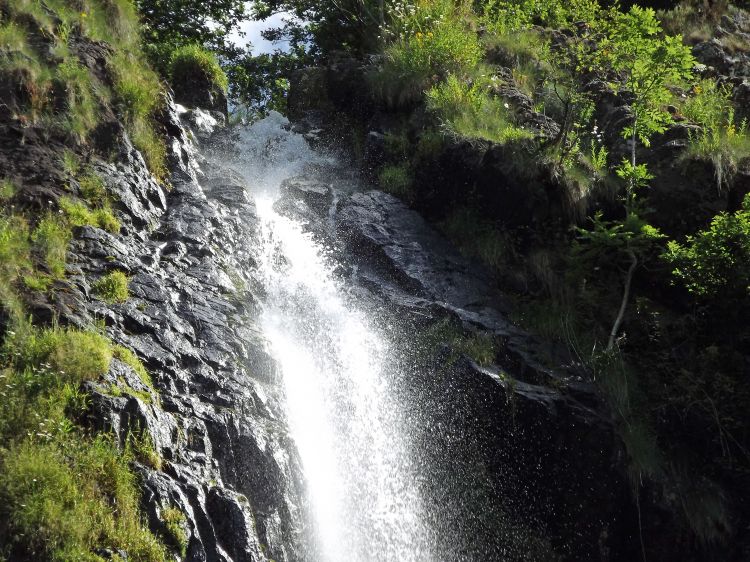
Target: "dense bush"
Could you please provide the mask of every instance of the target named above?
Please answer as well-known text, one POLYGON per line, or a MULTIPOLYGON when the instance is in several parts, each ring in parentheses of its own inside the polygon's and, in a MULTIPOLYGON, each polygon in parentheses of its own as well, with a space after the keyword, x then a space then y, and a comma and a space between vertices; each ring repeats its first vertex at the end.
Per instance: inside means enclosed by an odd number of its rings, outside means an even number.
POLYGON ((750 196, 746 196, 742 209, 734 213, 721 213, 713 219, 709 228, 687 237, 683 244, 676 241, 670 241, 664 257, 673 268, 673 273, 690 292, 704 299, 711 299, 716 306, 726 305, 736 306, 750 297, 750 196))

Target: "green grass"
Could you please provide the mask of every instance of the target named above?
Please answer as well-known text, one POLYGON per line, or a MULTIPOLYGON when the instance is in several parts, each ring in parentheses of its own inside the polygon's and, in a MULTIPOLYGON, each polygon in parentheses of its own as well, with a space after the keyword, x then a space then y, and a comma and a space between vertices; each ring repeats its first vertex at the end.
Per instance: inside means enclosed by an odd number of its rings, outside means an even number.
POLYGON ((507 105, 500 99, 489 94, 489 85, 483 80, 472 81, 461 79, 455 75, 450 75, 446 81, 431 88, 427 93, 427 106, 441 121, 448 132, 459 137, 470 139, 486 140, 501 144, 534 137, 531 132, 513 124, 507 105))
POLYGON ((131 559, 152 562, 161 562, 167 559, 163 548, 152 534, 142 526, 139 510, 139 493, 134 475, 129 468, 129 457, 118 450, 111 440, 102 436, 91 438, 79 435, 61 433, 45 439, 28 440, 12 445, 0 454, 2 473, 0 477, 0 536, 4 536, 6 547, 19 559, 41 558, 63 562, 74 560, 104 560, 94 552, 103 548, 121 549, 127 551, 131 559))
POLYGON ((175 507, 168 507, 161 511, 161 518, 164 523, 168 542, 173 546, 178 554, 183 558, 187 555, 188 541, 188 535, 185 527, 187 519, 184 513, 175 507))
POLYGON ((43 364, 55 371, 60 380, 77 383, 87 380, 96 380, 107 372, 113 356, 112 347, 108 340, 97 333, 56 327, 42 329, 29 327, 7 337, 3 347, 3 352, 17 369, 24 369, 43 364))
MULTIPOLYGON (((46 214, 31 218, 13 214, 7 202, 14 197, 15 187, 8 179, 0 183, 0 305, 9 317, 0 355, 0 559, 65 561, 80 560, 104 562, 103 551, 126 551, 129 559, 147 562, 165 562, 172 558, 145 525, 140 509, 140 492, 131 465, 137 457, 133 449, 120 450, 110 435, 95 435, 77 424, 88 412, 88 397, 81 391, 83 381, 99 381, 115 355, 133 367, 147 387, 152 386, 149 375, 133 354, 114 346, 100 334, 66 327, 32 327, 22 303, 21 289, 48 290, 53 280, 64 276, 66 254, 72 227, 90 224, 116 233, 121 226, 112 213, 101 179, 82 170, 77 147, 86 144, 91 131, 99 124, 101 106, 113 97, 108 86, 71 55, 74 35, 109 41, 115 51, 139 49, 134 4, 124 0, 90 0, 76 6, 64 0, 10 0, 4 4, 0 33, 0 80, 16 87, 11 110, 22 120, 47 126, 50 135, 65 139, 71 147, 60 155, 60 165, 69 180, 78 179, 82 195, 90 204, 68 197, 60 200, 61 215, 46 214)), ((157 154, 158 138, 151 127, 150 133, 137 132, 151 144, 150 151, 157 154)), ((148 93, 156 100, 160 86, 158 80, 148 93)), ((145 118, 131 127, 147 128, 151 123, 145 118)))
POLYGON ((684 116, 701 127, 701 131, 691 136, 689 147, 685 154, 685 158, 694 158, 712 162, 714 166, 718 190, 730 186, 742 160, 750 155, 750 136, 746 121, 736 119, 733 105, 731 100, 732 92, 731 87, 717 85, 715 81, 709 79, 699 82, 693 89, 693 94, 682 105, 681 109, 684 116))
POLYGON ((221 67, 215 54, 198 45, 192 44, 177 48, 172 54, 170 60, 169 73, 173 82, 188 84, 198 80, 204 80, 209 84, 222 91, 226 91, 228 86, 228 77, 221 67))
POLYGON ((489 33, 483 37, 483 45, 489 52, 493 62, 497 62, 514 70, 523 69, 525 73, 537 81, 542 78, 545 72, 549 69, 549 65, 545 62, 549 57, 549 47, 547 42, 540 33, 534 30, 522 29, 502 34, 489 33))
POLYGON ((76 60, 69 58, 56 67, 53 84, 55 98, 63 101, 66 111, 61 117, 60 123, 64 129, 80 141, 86 140, 87 136, 99 122, 99 104, 94 94, 92 80, 89 71, 76 60))
POLYGON ((113 348, 113 355, 118 359, 132 368, 139 377, 142 383, 151 390, 156 391, 150 375, 143 364, 131 350, 125 347, 116 344, 113 348))
POLYGON ((156 449, 152 438, 148 431, 139 429, 129 434, 127 442, 127 448, 131 450, 136 460, 153 469, 159 471, 163 469, 164 460, 156 449))
POLYGON ((499 271, 513 262, 516 256, 513 242, 510 236, 502 232, 496 224, 481 216, 479 212, 469 207, 465 207, 456 210, 449 215, 442 225, 442 230, 458 247, 463 254, 469 257, 476 258, 494 271, 499 271))
POLYGON ((0 179, 0 202, 5 203, 14 197, 16 192, 16 187, 13 182, 7 179, 0 179))
POLYGON ((0 25, 0 49, 7 52, 23 52, 27 50, 27 34, 19 25, 14 22, 8 22, 0 25))
POLYGON ((0 215, 0 305, 15 321, 23 316, 21 303, 14 288, 20 278, 32 274, 33 270, 30 253, 29 227, 27 222, 23 217, 11 215, 7 216, 0 215))
POLYGON ((86 201, 92 206, 96 206, 103 205, 108 199, 106 188, 102 179, 97 173, 90 169, 81 176, 78 179, 81 194, 86 201))
POLYGON ((93 226, 101 228, 113 234, 117 234, 121 228, 121 224, 114 215, 111 209, 107 207, 92 210, 83 202, 75 200, 69 197, 62 197, 59 201, 59 205, 70 225, 76 227, 89 226, 93 226))
POLYGON ((51 276, 56 279, 64 278, 65 271, 67 250, 71 237, 70 228, 57 216, 48 213, 39 223, 32 234, 31 238, 34 245, 34 250, 40 254, 51 276))
POLYGON ((373 76, 375 89, 388 104, 395 107, 409 106, 422 100, 424 91, 433 83, 442 79, 449 73, 462 74, 475 68, 481 59, 482 51, 476 32, 469 26, 467 10, 445 0, 417 4, 414 10, 394 19, 387 35, 388 44, 385 50, 385 62, 381 70, 373 76))
POLYGON ((159 102, 158 92, 162 89, 157 75, 140 59, 131 54, 125 53, 115 53, 107 62, 115 78, 114 91, 118 105, 128 123, 132 123, 150 117, 159 102))
POLYGON ((378 181, 380 186, 384 191, 403 198, 409 198, 412 194, 412 187, 413 181, 410 170, 407 165, 387 165, 382 168, 378 176, 378 181))
POLYGON ((497 350, 496 344, 492 335, 484 333, 476 333, 453 340, 453 347, 457 351, 466 355, 472 359, 478 364, 485 367, 490 365, 495 361, 497 350))
POLYGON ((128 285, 129 281, 127 276, 121 271, 114 271, 102 277, 92 284, 92 288, 95 294, 106 302, 112 304, 126 302, 130 296, 128 285))
POLYGON ((43 5, 29 0, 11 0, 8 4, 9 21, 0 26, 0 56, 0 80, 19 84, 21 93, 13 109, 35 122, 40 120, 53 130, 67 136, 79 144, 86 144, 90 133, 100 122, 102 105, 114 100, 134 144, 143 153, 150 170, 162 181, 166 176, 164 141, 156 132, 153 115, 163 89, 158 77, 145 62, 138 36, 139 23, 134 4, 125 0, 91 0, 75 6, 63 0, 50 0, 43 5), (108 42, 114 49, 108 67, 112 77, 111 88, 108 80, 102 81, 72 56, 69 41, 72 36, 79 34, 88 39, 108 42), (31 41, 37 34, 52 42, 52 50, 37 52, 29 46, 39 42, 31 41))
POLYGON ((465 355, 481 366, 487 367, 494 362, 497 354, 497 345, 492 334, 467 332, 459 325, 448 317, 433 324, 417 336, 417 343, 414 347, 414 351, 420 354, 424 353, 433 354, 443 345, 447 345, 452 350, 452 356, 448 361, 455 362, 459 355, 465 355))
POLYGON ((56 215, 46 214, 32 232, 25 218, 13 215, 0 218, 0 284, 5 285, 3 300, 13 301, 11 287, 21 279, 29 289, 44 291, 54 279, 61 279, 65 272, 67 249, 71 236, 69 227, 56 215), (43 266, 47 273, 40 272, 34 265, 43 266))
POLYGON ((134 145, 142 154, 150 171, 159 181, 164 182, 168 176, 168 170, 166 160, 166 147, 163 139, 155 132, 153 123, 149 120, 138 120, 128 128, 134 145))
POLYGON ((153 116, 160 102, 161 83, 155 72, 148 66, 143 58, 132 53, 118 52, 108 59, 108 65, 114 77, 114 92, 117 105, 124 118, 127 129, 133 143, 143 155, 150 170, 159 180, 164 180, 167 174, 166 161, 166 150, 163 139, 156 133, 153 116))
POLYGON ((77 154, 69 149, 65 149, 62 154, 61 159, 62 170, 70 177, 76 177, 81 169, 81 163, 77 154))
POLYGON ((38 558, 55 561, 84 560, 104 560, 94 552, 105 548, 126 550, 132 559, 150 562, 166 562, 167 556, 159 542, 143 525, 139 510, 140 494, 130 464, 134 458, 129 450, 120 451, 108 435, 93 436, 77 427, 75 422, 87 409, 87 398, 79 389, 83 380, 98 380, 109 367, 112 356, 112 345, 99 334, 67 328, 36 328, 22 322, 7 334, 0 355, 0 378, 3 384, 3 406, 0 410, 0 536, 5 548, 4 553, 14 559, 38 558))

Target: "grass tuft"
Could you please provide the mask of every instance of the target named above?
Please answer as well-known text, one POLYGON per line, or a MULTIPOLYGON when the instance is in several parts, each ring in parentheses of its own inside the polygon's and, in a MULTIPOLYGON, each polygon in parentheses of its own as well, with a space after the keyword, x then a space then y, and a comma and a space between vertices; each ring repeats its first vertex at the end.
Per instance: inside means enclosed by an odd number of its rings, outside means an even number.
POLYGON ((81 193, 83 197, 90 205, 95 206, 100 205, 107 201, 107 191, 103 181, 99 175, 92 170, 87 170, 85 174, 78 179, 81 193))
POLYGON ((121 271, 114 271, 98 279, 92 286, 94 293, 106 302, 112 304, 126 302, 130 296, 128 285, 129 281, 126 275, 121 271))
POLYGON ((117 234, 122 226, 109 207, 92 210, 83 202, 67 197, 62 197, 59 201, 59 205, 70 225, 78 227, 87 226, 92 226, 101 228, 113 234, 117 234))
POLYGON ((51 276, 55 279, 62 279, 65 273, 67 250, 71 237, 70 228, 57 216, 48 213, 38 224, 31 237, 35 250, 40 254, 51 276))
POLYGON ((184 513, 175 507, 168 507, 161 512, 161 518, 164 523, 166 532, 166 538, 170 542, 177 552, 182 558, 186 557, 188 545, 188 534, 185 527, 187 519, 184 513))
POLYGON ((5 203, 14 197, 16 192, 16 188, 13 182, 7 179, 2 179, 0 182, 0 202, 5 203))
POLYGON ((98 103, 94 94, 92 80, 88 70, 77 61, 69 58, 57 66, 53 82, 54 96, 57 104, 62 104, 66 111, 63 115, 60 122, 64 130, 80 141, 84 141, 89 133, 99 122, 99 110, 98 103))
POLYGON ((153 439, 147 430, 140 430, 135 432, 131 432, 128 437, 127 444, 127 448, 131 450, 136 460, 157 471, 161 471, 163 468, 164 461, 154 445, 153 439))

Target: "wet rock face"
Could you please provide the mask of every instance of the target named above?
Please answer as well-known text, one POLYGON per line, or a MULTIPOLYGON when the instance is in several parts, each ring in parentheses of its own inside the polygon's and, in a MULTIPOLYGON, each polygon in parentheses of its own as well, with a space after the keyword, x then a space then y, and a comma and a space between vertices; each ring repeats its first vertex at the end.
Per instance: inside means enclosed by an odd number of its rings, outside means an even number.
MULTIPOLYGON (((177 507, 184 515, 188 542, 186 560, 234 562, 302 560, 295 530, 299 528, 301 474, 288 437, 273 362, 267 353, 257 324, 257 295, 249 288, 257 286, 250 247, 256 234, 255 208, 238 176, 212 162, 198 159, 171 99, 167 101, 161 124, 170 133, 169 158, 173 171, 170 190, 153 180, 142 158, 120 128, 111 138, 115 152, 109 162, 92 155, 90 165, 100 175, 113 199, 115 212, 123 227, 117 236, 93 227, 77 228, 69 253, 65 286, 52 301, 43 295, 34 297, 28 306, 36 319, 89 328, 100 321, 113 342, 131 349, 143 361, 153 380, 153 389, 129 366, 116 358, 102 381, 87 385, 91 405, 87 421, 93 428, 114 433, 123 444, 130 438, 147 435, 152 452, 138 454, 137 470, 144 484, 144 510, 153 529, 163 531, 162 511, 177 507), (113 269, 128 274, 131 297, 124 304, 108 305, 91 295, 92 282, 113 269)), ((65 183, 57 170, 62 147, 2 122, 0 153, 12 178, 23 178, 19 199, 25 207, 45 209, 57 200, 65 183)), ((187 115, 194 126, 217 120, 194 110, 187 115)))
POLYGON ((372 302, 374 313, 395 335, 396 361, 403 362, 404 380, 396 383, 405 402, 420 461, 426 514, 439 536, 436 550, 447 560, 547 560, 553 550, 568 560, 630 560, 638 554, 629 549, 633 518, 628 511, 628 487, 618 468, 619 446, 608 421, 601 416, 593 388, 579 381, 574 367, 550 369, 546 364, 571 365, 571 358, 513 326, 506 317, 509 306, 482 268, 463 257, 419 215, 396 198, 376 190, 345 194, 334 187, 328 206, 321 206, 319 196, 325 182, 313 174, 289 180, 276 210, 300 221, 345 263, 343 282, 365 302, 372 302), (469 331, 487 334, 500 344, 493 364, 484 367, 447 346, 424 356, 425 344, 417 336, 450 319, 469 331))

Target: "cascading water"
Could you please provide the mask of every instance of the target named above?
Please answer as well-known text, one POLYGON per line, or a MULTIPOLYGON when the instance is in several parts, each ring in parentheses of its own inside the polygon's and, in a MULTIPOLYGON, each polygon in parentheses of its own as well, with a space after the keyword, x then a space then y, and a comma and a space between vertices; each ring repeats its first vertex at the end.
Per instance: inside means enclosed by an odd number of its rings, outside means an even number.
POLYGON ((311 514, 308 558, 317 562, 418 561, 432 560, 430 531, 420 498, 418 457, 409 440, 408 426, 399 421, 405 415, 394 382, 398 378, 389 343, 371 321, 367 304, 353 295, 335 273, 336 265, 324 247, 299 222, 276 213, 274 206, 282 180, 301 173, 306 166, 330 163, 309 148, 302 136, 284 130, 285 120, 276 113, 243 132, 239 145, 240 156, 232 163, 257 190, 255 196, 261 227, 260 243, 256 253, 266 295, 262 322, 272 357, 276 359, 283 376, 290 427, 305 473, 311 514))

